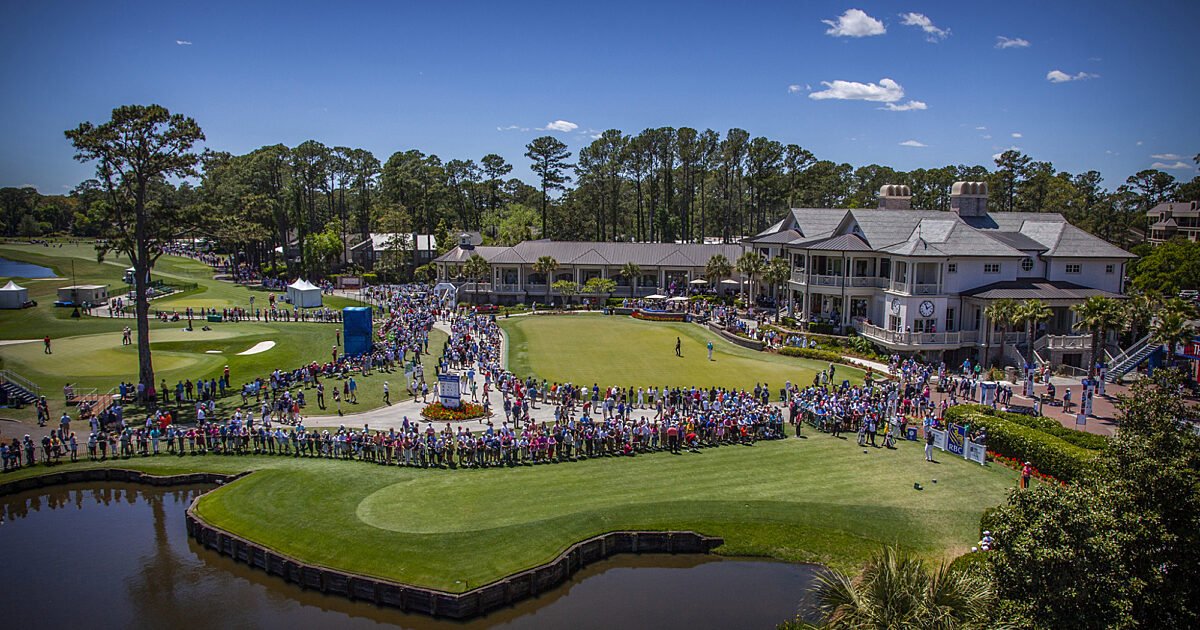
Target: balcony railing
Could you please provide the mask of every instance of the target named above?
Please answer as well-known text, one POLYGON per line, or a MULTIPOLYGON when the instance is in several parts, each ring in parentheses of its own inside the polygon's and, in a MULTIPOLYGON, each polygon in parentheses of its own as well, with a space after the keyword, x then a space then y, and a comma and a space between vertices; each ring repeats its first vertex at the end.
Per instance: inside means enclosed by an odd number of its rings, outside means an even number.
POLYGON ((951 346, 975 343, 978 339, 978 331, 935 332, 931 333, 913 332, 898 332, 868 324, 863 324, 860 328, 860 333, 867 338, 886 344, 912 348, 924 346, 951 346))
POLYGON ((888 279, 869 276, 856 276, 850 278, 850 282, 849 286, 854 287, 870 287, 879 288, 886 287, 888 283, 888 279))
POLYGON ((1086 350, 1092 348, 1092 340, 1091 335, 1045 335, 1034 342, 1034 350, 1040 350, 1047 348, 1054 350, 1086 350))
POLYGON ((843 282, 843 277, 835 275, 811 275, 809 281, 812 286, 820 286, 841 287, 843 282))

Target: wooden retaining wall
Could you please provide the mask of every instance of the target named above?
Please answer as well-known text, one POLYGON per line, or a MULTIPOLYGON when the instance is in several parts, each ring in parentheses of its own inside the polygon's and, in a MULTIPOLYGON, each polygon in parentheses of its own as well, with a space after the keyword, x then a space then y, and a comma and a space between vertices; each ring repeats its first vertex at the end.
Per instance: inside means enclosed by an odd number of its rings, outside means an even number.
POLYGON ((551 562, 459 594, 418 587, 308 564, 209 525, 195 514, 195 501, 187 511, 187 533, 205 547, 304 588, 399 609, 405 612, 460 620, 480 616, 557 587, 587 565, 620 553, 707 553, 724 542, 721 538, 703 536, 692 532, 648 532, 626 531, 605 533, 573 545, 551 562))

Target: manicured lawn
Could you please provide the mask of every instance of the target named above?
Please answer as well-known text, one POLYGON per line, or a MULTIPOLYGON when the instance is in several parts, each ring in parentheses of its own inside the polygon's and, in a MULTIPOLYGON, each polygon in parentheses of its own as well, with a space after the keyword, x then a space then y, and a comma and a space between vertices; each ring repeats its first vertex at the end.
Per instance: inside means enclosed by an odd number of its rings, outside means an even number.
MULTIPOLYGON (((998 466, 983 467, 944 455, 941 465, 924 463, 919 443, 902 443, 898 450, 869 449, 866 455, 850 441, 812 433, 807 438, 719 448, 675 456, 664 453, 507 469, 468 470, 406 469, 354 462, 266 457, 167 457, 128 460, 109 464, 167 474, 187 470, 235 471, 258 468, 256 473, 206 495, 199 504, 200 515, 215 524, 283 552, 323 565, 450 591, 466 590, 549 560, 575 541, 608 531, 627 529, 688 529, 726 538, 720 554, 766 556, 853 569, 881 544, 897 543, 933 560, 959 554, 978 539, 978 520, 983 509, 1001 503, 1017 474, 998 466)), ((23 470, 0 481, 30 474, 23 470)))
MULTIPOLYGON (((526 316, 499 320, 508 337, 508 369, 521 376, 532 374, 553 382, 570 382, 590 387, 594 383, 604 386, 720 386, 753 389, 759 382, 771 385, 773 400, 786 381, 807 385, 811 383, 815 372, 829 367, 826 363, 749 350, 725 340, 717 334, 695 324, 641 321, 625 316, 596 315, 526 316), (714 345, 714 362, 707 361, 706 343, 711 340, 714 345), (676 337, 682 341, 682 359, 673 356, 676 337)), ((865 373, 854 368, 837 365, 836 380, 848 379, 855 383, 862 382, 865 373)))
MULTIPOLYGON (((0 310, 0 339, 39 339, 47 334, 52 338, 54 354, 44 355, 41 342, 0 346, 0 367, 11 369, 41 386, 55 416, 62 411, 62 388, 67 382, 103 393, 124 381, 137 381, 137 345, 121 346, 121 329, 136 326, 133 318, 86 317, 71 319, 72 309, 53 307, 57 287, 72 285, 72 272, 78 284, 109 284, 112 292, 124 290, 123 275, 128 262, 115 256, 98 263, 91 243, 52 246, 0 243, 0 257, 42 265, 54 269, 60 277, 40 280, 19 280, 39 306, 20 310, 0 310)), ((200 330, 205 322, 196 319, 193 332, 185 332, 186 322, 162 323, 152 318, 150 326, 156 380, 165 380, 172 389, 177 381, 217 378, 226 364, 230 366, 232 384, 236 388, 258 376, 266 377, 275 369, 290 370, 310 362, 328 360, 340 323, 223 322, 211 324, 212 331, 200 330), (237 355, 262 341, 275 341, 277 345, 264 353, 242 356, 237 355)), ((175 284, 198 284, 196 289, 150 302, 153 309, 170 310, 198 307, 249 306, 249 298, 255 295, 255 306, 267 306, 269 292, 215 280, 209 266, 189 258, 162 256, 151 275, 175 284)), ((375 374, 360 381, 358 405, 343 405, 347 413, 382 407, 382 380, 390 380, 393 401, 403 399, 404 376, 375 374)), ((218 403, 219 413, 230 413, 241 404, 240 396, 230 395, 218 403)), ((5 418, 28 419, 36 416, 32 407, 19 410, 6 409, 1 412, 5 418)), ((360 304, 346 298, 325 296, 325 305, 334 308, 360 304)), ((445 335, 433 330, 429 349, 440 352, 445 335)), ((336 414, 332 406, 322 412, 313 404, 304 409, 307 416, 336 414)), ((433 381, 433 369, 426 369, 426 379, 433 381)))

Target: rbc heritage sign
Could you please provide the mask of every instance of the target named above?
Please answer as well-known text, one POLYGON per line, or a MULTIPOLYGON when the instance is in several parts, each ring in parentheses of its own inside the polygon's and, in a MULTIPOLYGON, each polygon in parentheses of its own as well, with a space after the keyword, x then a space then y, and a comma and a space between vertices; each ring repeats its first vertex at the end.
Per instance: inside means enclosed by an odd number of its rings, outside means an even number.
POLYGON ((440 402, 444 407, 454 409, 458 408, 461 404, 460 381, 459 376, 455 374, 440 374, 438 378, 438 385, 440 402))

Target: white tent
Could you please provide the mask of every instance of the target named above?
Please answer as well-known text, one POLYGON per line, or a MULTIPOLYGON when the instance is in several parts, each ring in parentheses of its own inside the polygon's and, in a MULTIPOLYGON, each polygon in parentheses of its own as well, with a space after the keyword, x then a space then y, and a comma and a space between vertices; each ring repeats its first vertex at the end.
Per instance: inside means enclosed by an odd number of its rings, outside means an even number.
POLYGON ((646 299, 651 300, 659 300, 666 299, 667 296, 659 294, 654 294, 646 297, 646 299))
POLYGON ((6 285, 0 288, 0 309, 20 309, 28 299, 28 290, 15 284, 11 279, 6 285))
POLYGON ((295 306, 302 308, 318 307, 322 305, 322 293, 320 288, 303 279, 300 279, 287 286, 287 297, 289 302, 295 306))

